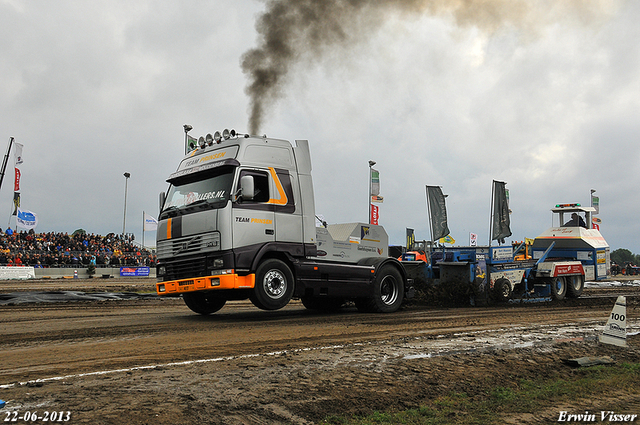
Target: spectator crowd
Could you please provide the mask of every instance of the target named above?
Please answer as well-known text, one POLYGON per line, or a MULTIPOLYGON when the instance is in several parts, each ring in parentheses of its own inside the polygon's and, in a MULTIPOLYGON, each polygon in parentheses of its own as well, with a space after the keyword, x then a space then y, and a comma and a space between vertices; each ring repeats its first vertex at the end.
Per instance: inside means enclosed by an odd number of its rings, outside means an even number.
POLYGON ((144 266, 154 267, 156 258, 152 252, 134 243, 134 235, 122 235, 111 233, 103 236, 76 231, 71 236, 67 233, 36 233, 32 230, 17 232, 8 227, 4 232, 0 228, 0 266, 68 267, 88 267, 92 265, 98 267, 144 266))

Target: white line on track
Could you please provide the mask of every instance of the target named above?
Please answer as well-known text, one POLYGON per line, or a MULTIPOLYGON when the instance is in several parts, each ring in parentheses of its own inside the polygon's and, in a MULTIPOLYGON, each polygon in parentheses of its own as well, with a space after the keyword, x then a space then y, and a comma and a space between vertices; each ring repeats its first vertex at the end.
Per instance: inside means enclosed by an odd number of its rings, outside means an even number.
POLYGON ((259 353, 236 356, 231 356, 221 357, 175 362, 168 363, 117 369, 76 374, 45 378, 21 382, 0 385, 0 389, 6 389, 30 384, 51 382, 82 377, 104 375, 118 373, 167 367, 182 366, 215 362, 238 360, 250 358, 273 356, 284 354, 321 350, 339 349, 356 346, 365 345, 361 343, 355 343, 351 344, 316 347, 311 347, 289 350, 282 350, 259 354, 259 353))

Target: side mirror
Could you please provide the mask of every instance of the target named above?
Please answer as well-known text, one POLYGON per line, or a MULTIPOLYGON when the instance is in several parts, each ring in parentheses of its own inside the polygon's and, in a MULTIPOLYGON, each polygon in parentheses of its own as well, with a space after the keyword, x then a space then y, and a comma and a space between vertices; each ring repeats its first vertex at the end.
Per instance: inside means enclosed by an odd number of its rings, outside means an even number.
POLYGON ((241 191, 241 199, 245 201, 249 201, 253 200, 254 196, 254 181, 253 176, 247 175, 242 177, 240 181, 241 191))
POLYGON ((163 207, 166 199, 166 195, 165 192, 161 192, 159 195, 159 212, 162 212, 163 207))

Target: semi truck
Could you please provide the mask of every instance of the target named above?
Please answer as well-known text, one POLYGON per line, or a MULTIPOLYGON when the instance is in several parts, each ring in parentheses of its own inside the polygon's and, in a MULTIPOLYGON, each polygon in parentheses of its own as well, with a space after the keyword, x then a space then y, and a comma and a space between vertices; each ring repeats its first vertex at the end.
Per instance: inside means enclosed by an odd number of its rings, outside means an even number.
POLYGON ((517 245, 473 247, 444 247, 433 251, 427 273, 439 285, 463 285, 463 294, 469 294, 472 303, 483 304, 492 301, 541 300, 576 298, 582 294, 585 281, 602 280, 610 276, 610 249, 601 233, 587 223, 592 223, 593 207, 585 207, 575 204, 559 204, 552 208, 552 226, 534 239, 530 246, 525 241, 517 245), (566 221, 569 214, 577 218, 566 221), (576 220, 585 216, 581 222, 576 220))
POLYGON ((166 297, 182 297, 186 305, 195 313, 206 315, 219 311, 227 301, 249 299, 257 307, 264 310, 277 310, 287 305, 292 298, 300 299, 306 308, 317 310, 335 310, 348 301, 353 301, 361 312, 393 312, 399 309, 404 299, 413 295, 412 283, 401 263, 388 255, 388 235, 383 227, 360 222, 316 226, 315 205, 309 144, 307 140, 296 140, 294 144, 286 140, 237 133, 232 129, 200 138, 188 148, 176 171, 169 176, 167 192, 161 192, 157 236, 157 294, 166 297))

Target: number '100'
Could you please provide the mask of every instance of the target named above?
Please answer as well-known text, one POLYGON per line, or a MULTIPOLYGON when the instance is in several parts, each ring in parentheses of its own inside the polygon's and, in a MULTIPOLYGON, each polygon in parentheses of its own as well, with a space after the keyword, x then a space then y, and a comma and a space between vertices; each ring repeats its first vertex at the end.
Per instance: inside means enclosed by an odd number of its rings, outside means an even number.
POLYGON ((620 314, 616 313, 611 313, 611 317, 613 320, 620 321, 624 321, 625 319, 625 315, 620 314))

